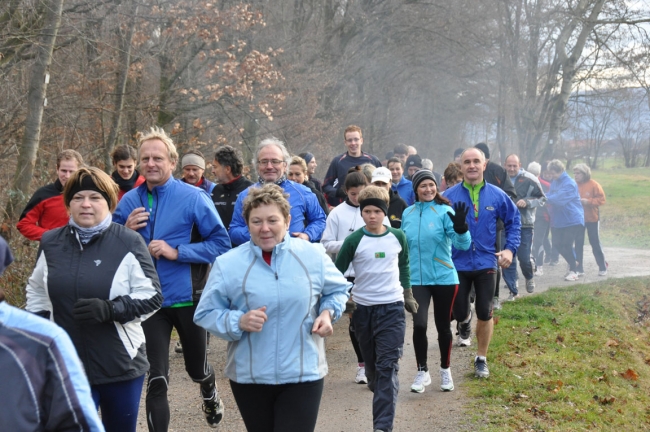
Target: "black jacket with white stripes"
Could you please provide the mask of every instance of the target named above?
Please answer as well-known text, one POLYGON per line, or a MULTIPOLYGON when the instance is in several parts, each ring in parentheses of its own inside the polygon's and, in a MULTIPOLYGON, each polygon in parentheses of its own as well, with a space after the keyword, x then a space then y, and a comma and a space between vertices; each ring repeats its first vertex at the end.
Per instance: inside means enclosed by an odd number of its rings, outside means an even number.
POLYGON ((36 264, 27 286, 27 310, 46 316, 48 311, 51 319, 67 331, 82 361, 91 385, 96 385, 133 379, 147 372, 149 365, 146 358, 145 339, 140 323, 160 308, 163 300, 159 280, 145 243, 138 233, 118 224, 112 223, 106 230, 83 246, 79 241, 74 230, 70 225, 46 232, 42 238, 36 264), (95 325, 81 325, 75 321, 72 311, 77 300, 90 298, 110 299, 114 306, 114 321, 95 325))

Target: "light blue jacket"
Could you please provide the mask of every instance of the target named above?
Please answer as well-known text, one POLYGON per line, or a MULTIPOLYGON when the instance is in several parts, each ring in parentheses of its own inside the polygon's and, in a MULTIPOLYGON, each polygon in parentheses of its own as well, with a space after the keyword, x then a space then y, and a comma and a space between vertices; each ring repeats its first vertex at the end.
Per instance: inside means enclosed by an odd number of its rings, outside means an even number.
POLYGON ((319 314, 328 309, 332 312, 332 323, 340 317, 345 307, 351 285, 336 268, 321 244, 313 244, 301 239, 293 238, 287 233, 283 241, 273 249, 270 267, 263 259, 262 250, 251 241, 217 258, 213 266, 205 289, 194 316, 195 323, 221 338, 229 342, 225 375, 236 383, 279 384, 313 381, 323 378, 327 373, 324 339, 311 333, 312 325, 319 314), (260 332, 245 332, 239 326, 239 320, 246 312, 266 306, 267 319, 260 332))
POLYGON ((411 278, 411 285, 454 285, 459 283, 458 276, 451 257, 451 245, 460 250, 467 250, 471 243, 471 236, 469 231, 463 234, 457 234, 453 228, 453 223, 447 214, 448 211, 454 213, 453 209, 449 206, 432 202, 417 202, 405 210, 402 217, 402 229, 406 235, 409 247, 411 278))

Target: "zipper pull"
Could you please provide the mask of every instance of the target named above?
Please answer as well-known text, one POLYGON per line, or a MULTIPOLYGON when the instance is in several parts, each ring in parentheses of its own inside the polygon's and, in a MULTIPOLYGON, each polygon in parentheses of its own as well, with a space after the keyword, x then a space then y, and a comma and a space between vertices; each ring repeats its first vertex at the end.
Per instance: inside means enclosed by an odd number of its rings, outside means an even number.
POLYGON ((278 275, 276 271, 275 274, 275 279, 278 280, 278 275))

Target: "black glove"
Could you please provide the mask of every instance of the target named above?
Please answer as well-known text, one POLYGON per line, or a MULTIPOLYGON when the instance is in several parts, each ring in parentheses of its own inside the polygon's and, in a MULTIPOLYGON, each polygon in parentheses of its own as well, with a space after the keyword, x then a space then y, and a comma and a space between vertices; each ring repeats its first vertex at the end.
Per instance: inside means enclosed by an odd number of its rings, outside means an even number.
POLYGON ((96 298, 90 299, 79 299, 75 304, 73 308, 73 316, 79 323, 86 324, 96 324, 114 321, 113 317, 114 311, 113 302, 96 298))
POLYGON ((450 212, 446 212, 453 223, 453 227, 454 231, 458 234, 465 234, 468 230, 468 225, 466 219, 469 209, 467 205, 463 202, 459 202, 453 205, 455 215, 450 212))
POLYGON ((414 298, 412 293, 412 289, 404 289, 404 297, 405 309, 412 314, 413 314, 417 313, 419 306, 417 302, 414 298))
POLYGON ((347 196, 347 194, 344 187, 339 187, 336 191, 336 197, 341 199, 345 199, 347 196))

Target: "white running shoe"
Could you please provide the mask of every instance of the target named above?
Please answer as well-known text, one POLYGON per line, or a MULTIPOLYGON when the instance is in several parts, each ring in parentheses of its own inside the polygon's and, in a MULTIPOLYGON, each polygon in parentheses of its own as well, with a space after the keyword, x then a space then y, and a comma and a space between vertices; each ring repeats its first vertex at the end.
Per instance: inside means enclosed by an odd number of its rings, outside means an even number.
POLYGON ((368 380, 365 374, 365 366, 357 366, 357 371, 355 379, 355 383, 360 384, 367 384, 368 380))
POLYGON ((469 347, 471 344, 471 337, 465 338, 459 335, 457 343, 459 347, 469 347))
POLYGON ((606 276, 607 274, 607 270, 602 270, 598 272, 598 276, 606 276))
POLYGON ((578 281, 579 279, 578 273, 570 271, 565 277, 564 280, 567 281, 578 281))
POLYGON ((418 372, 411 387, 411 392, 420 393, 424 393, 425 387, 431 384, 431 379, 429 371, 418 371, 418 372))
POLYGON ((538 266, 536 272, 535 270, 534 276, 543 276, 543 266, 538 266))
POLYGON ((454 390, 454 386, 450 368, 445 369, 441 368, 440 369, 441 383, 440 387, 441 391, 450 391, 454 390))

